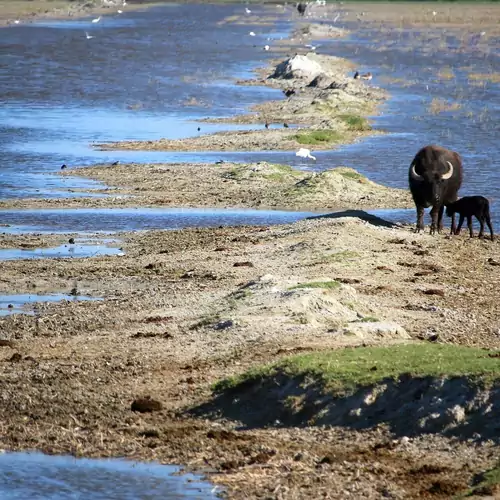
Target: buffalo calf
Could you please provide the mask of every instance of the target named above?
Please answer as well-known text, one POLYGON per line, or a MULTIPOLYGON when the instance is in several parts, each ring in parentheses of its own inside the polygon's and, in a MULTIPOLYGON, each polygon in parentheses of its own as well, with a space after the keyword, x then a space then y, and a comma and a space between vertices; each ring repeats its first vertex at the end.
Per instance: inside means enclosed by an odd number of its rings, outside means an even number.
POLYGON ((466 217, 471 239, 473 237, 472 218, 474 215, 480 223, 480 231, 478 237, 481 238, 484 232, 484 224, 486 223, 490 231, 492 242, 494 239, 494 235, 490 217, 489 200, 482 196, 467 196, 446 205, 446 215, 452 217, 456 213, 460 215, 458 226, 454 234, 458 235, 460 231, 465 218, 466 217))

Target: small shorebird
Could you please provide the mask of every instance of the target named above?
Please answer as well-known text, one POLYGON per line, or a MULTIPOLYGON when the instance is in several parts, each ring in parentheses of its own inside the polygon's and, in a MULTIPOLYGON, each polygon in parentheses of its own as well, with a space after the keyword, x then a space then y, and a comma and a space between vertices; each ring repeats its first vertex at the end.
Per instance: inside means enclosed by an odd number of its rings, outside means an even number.
POLYGON ((311 154, 310 150, 305 148, 300 148, 299 151, 296 152, 296 156, 302 157, 305 158, 309 158, 315 160, 317 158, 312 155, 311 154))
POLYGON ((92 20, 92 23, 96 23, 100 22, 101 18, 101 16, 99 16, 99 17, 92 20))
POLYGON ((372 80, 373 76, 372 76, 371 72, 369 72, 365 74, 360 74, 357 70, 354 75, 354 79, 372 80))

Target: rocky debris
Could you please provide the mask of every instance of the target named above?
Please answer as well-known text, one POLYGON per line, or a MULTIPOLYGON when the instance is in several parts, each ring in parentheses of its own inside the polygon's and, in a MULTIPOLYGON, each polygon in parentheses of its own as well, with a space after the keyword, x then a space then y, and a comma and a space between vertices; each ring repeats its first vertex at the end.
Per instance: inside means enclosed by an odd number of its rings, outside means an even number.
POLYGON ((278 64, 273 74, 268 78, 277 79, 311 79, 325 71, 320 64, 309 57, 304 55, 296 55, 278 64))
POLYGON ((4 339, 0 339, 0 347, 6 347, 15 348, 16 346, 16 342, 11 340, 4 339))
POLYGON ((347 336, 354 336, 364 340, 383 339, 399 339, 408 340, 412 338, 403 327, 396 323, 390 322, 375 321, 373 322, 354 322, 350 323, 341 330, 342 335, 347 336))
POLYGON ((325 89, 330 87, 333 83, 333 79, 329 76, 323 73, 322 73, 318 75, 306 86, 311 87, 325 89))
POLYGON ((160 411, 162 408, 162 404, 158 401, 153 399, 149 396, 139 398, 133 401, 131 405, 131 410, 135 412, 144 413, 150 413, 156 411, 160 411))
POLYGON ((213 329, 216 330, 225 330, 234 326, 235 324, 233 320, 229 319, 228 320, 224 320, 220 321, 213 326, 213 329))

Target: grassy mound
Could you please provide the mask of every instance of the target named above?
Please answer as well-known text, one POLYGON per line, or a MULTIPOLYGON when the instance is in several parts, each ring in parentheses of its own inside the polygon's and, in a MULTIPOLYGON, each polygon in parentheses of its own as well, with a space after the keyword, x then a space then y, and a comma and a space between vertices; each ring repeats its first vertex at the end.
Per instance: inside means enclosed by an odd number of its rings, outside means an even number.
POLYGON ((254 368, 242 374, 222 380, 213 386, 214 396, 213 401, 192 410, 195 414, 207 417, 222 416, 241 422, 248 427, 328 425, 363 429, 385 424, 396 435, 409 436, 424 433, 442 433, 463 439, 478 435, 490 439, 500 439, 500 406, 494 403, 500 396, 500 358, 498 353, 477 348, 421 343, 413 343, 379 347, 348 348, 307 354, 286 358, 272 364, 254 368))
POLYGON ((403 374, 408 374, 414 377, 450 377, 467 376, 490 381, 500 375, 500 358, 492 357, 484 349, 447 345, 438 345, 423 343, 382 347, 351 348, 308 354, 287 358, 276 363, 256 368, 240 375, 223 380, 213 387, 216 392, 232 389, 278 375, 284 375, 291 378, 300 377, 311 377, 321 382, 326 391, 331 391, 338 395, 351 394, 360 387, 373 385, 388 378, 396 380, 403 374))

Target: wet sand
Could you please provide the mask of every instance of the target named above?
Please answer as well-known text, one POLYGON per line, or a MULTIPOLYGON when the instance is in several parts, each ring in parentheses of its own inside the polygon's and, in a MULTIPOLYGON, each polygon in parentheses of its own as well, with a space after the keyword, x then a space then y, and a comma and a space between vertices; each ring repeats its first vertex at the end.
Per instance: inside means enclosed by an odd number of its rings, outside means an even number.
POLYGON ((166 3, 161 1, 135 2, 130 2, 124 7, 121 1, 116 3, 116 5, 105 5, 100 1, 89 2, 81 0, 72 1, 70 0, 2 0, 2 7, 0 11, 0 27, 26 24, 42 19, 66 19, 84 17, 93 14, 116 14, 117 9, 124 10, 129 10, 144 9, 160 3, 166 3))
MULTIPOLYGON (((475 472, 493 465, 498 451, 492 442, 454 439, 431 434, 405 439, 396 438, 383 426, 365 430, 308 426, 241 429, 236 421, 194 418, 189 410, 212 399, 211 385, 222 378, 294 353, 364 345, 389 345, 403 342, 434 341, 491 348, 498 347, 498 320, 500 243, 484 240, 413 233, 410 227, 393 227, 356 211, 344 216, 308 220, 285 226, 199 229, 118 233, 126 255, 50 261, 31 260, 2 262, 0 293, 75 290, 89 297, 103 297, 104 301, 39 305, 35 316, 15 315, 0 319, 0 329, 9 343, 0 348, 3 373, 2 446, 9 449, 35 448, 48 452, 92 456, 122 456, 182 464, 206 472, 210 480, 228 489, 229 498, 447 498, 466 489, 475 472), (359 317, 397 324, 399 328, 357 330, 359 317), (340 285, 333 289, 294 289, 298 284, 336 280, 340 285), (132 411, 132 401, 151 396, 150 412, 132 411)), ((374 185, 350 169, 312 175, 264 163, 247 165, 104 165, 67 171, 63 175, 85 175, 116 186, 120 195, 134 195, 134 199, 92 202, 144 206, 283 206, 297 208, 411 206, 407 192, 374 185)), ((37 247, 59 244, 70 236, 0 236, 0 246, 9 248, 22 244, 37 247)), ((17 206, 45 207, 44 201, 21 200, 17 206)), ((77 200, 59 200, 65 206, 79 206, 77 200)))

